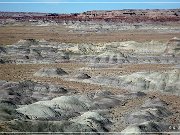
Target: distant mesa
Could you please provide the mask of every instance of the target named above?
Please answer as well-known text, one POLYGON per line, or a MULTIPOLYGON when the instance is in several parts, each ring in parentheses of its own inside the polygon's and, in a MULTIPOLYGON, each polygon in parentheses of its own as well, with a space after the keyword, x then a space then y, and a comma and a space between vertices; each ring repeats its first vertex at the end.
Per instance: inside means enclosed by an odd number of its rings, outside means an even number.
POLYGON ((149 10, 138 10, 134 9, 134 10, 127 9, 125 10, 97 10, 89 11, 81 13, 63 14, 43 13, 39 13, 17 12, 0 12, 0 19, 5 19, 23 21, 36 22, 40 20, 42 21, 47 20, 50 22, 53 21, 57 22, 70 21, 114 21, 131 23, 134 22, 150 22, 148 21, 155 22, 175 22, 180 21, 180 14, 179 9, 157 10, 159 9, 149 10))

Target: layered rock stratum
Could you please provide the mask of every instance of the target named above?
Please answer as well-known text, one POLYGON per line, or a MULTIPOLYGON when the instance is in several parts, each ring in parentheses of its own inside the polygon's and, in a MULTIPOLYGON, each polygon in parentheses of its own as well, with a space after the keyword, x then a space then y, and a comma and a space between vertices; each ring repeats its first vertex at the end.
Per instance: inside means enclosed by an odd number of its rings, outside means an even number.
POLYGON ((67 14, 0 12, 0 74, 0 131, 3 133, 18 133, 41 134, 45 133, 58 134, 122 134, 126 135, 133 134, 178 134, 180 130, 180 102, 179 98, 180 94, 180 18, 179 9, 167 10, 126 10, 104 11, 88 11, 83 13, 67 14))

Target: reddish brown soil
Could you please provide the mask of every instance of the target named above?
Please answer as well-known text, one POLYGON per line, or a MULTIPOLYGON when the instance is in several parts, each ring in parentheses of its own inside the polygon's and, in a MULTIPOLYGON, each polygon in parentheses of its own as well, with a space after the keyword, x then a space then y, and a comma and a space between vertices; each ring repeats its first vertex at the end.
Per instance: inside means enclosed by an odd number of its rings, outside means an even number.
POLYGON ((21 39, 27 39, 31 38, 38 39, 44 39, 48 41, 62 42, 69 43, 103 43, 110 42, 131 41, 136 41, 140 42, 156 40, 155 41, 167 42, 174 37, 180 37, 180 33, 159 33, 155 32, 139 31, 126 31, 120 32, 122 31, 117 32, 97 33, 84 33, 82 34, 74 32, 67 32, 70 30, 62 26, 34 26, 4 26, 6 27, 1 27, 0 34, 0 45, 5 45, 12 44, 17 42, 21 39))

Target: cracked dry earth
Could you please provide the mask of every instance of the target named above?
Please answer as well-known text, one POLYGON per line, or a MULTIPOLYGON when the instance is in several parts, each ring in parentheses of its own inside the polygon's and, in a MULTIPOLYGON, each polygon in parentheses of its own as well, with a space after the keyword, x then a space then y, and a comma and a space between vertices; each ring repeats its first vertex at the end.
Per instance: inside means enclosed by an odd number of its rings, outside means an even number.
MULTIPOLYGON (((180 130, 180 71, 179 67, 180 63, 180 36, 176 29, 176 33, 167 33, 167 30, 154 33, 159 34, 160 40, 157 35, 153 40, 153 33, 149 38, 146 34, 142 40, 133 39, 130 34, 126 41, 120 40, 107 42, 93 41, 92 37, 85 34, 86 38, 89 41, 84 43, 85 39, 70 43, 45 40, 46 36, 42 35, 37 39, 32 38, 24 39, 22 35, 18 35, 19 41, 8 45, 0 45, 0 132, 75 132, 87 134, 91 132, 95 134, 103 134, 103 132, 114 134, 143 134, 147 133, 154 134, 177 134, 180 130), (172 35, 177 37, 171 37, 172 35)), ((130 32, 142 34, 137 29, 130 32)), ((9 29, 9 26, 4 26, 2 30, 9 29)), ((129 31, 121 31, 122 35, 129 31)), ((24 30, 30 35, 26 29, 24 25, 24 30)), ((39 30, 42 32, 41 26, 39 30)), ((18 26, 14 29, 18 30, 18 26)), ((18 31, 22 31, 21 27, 18 31)))

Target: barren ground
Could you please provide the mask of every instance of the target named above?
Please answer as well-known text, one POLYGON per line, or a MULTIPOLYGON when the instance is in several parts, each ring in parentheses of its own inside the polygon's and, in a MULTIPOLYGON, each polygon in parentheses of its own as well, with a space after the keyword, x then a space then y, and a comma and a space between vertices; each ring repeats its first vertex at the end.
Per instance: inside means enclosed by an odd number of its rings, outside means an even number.
MULTIPOLYGON (((85 94, 94 92, 107 90, 111 92, 116 95, 121 94, 131 93, 131 91, 121 88, 116 88, 111 86, 107 86, 89 83, 86 83, 82 81, 69 81, 62 78, 56 77, 40 77, 34 76, 34 73, 43 68, 61 68, 67 72, 70 77, 75 75, 77 73, 83 68, 86 68, 85 72, 92 77, 97 76, 105 76, 112 77, 116 76, 127 75, 138 72, 150 72, 169 71, 174 69, 175 64, 170 63, 168 64, 164 63, 154 64, 119 64, 106 68, 101 67, 97 68, 91 68, 84 62, 68 62, 70 63, 46 64, 10 64, 8 63, 4 64, 0 64, 0 80, 3 80, 17 82, 27 80, 31 80, 35 82, 41 83, 58 84, 62 86, 67 89, 75 89, 80 94, 85 94)), ((10 45, 17 42, 22 39, 44 39, 50 42, 77 43, 104 43, 111 42, 132 41, 143 42, 152 40, 161 42, 165 43, 174 37, 180 37, 180 33, 164 33, 150 32, 143 30, 134 30, 114 32, 94 33, 87 33, 69 32, 70 29, 66 28, 63 26, 4 26, 0 28, 0 45, 10 45)), ((144 97, 139 97, 126 100, 128 101, 123 105, 117 105, 116 107, 108 109, 113 124, 110 131, 120 132, 129 125, 122 125, 121 121, 124 116, 127 112, 129 113, 134 111, 134 109, 139 108, 150 97, 154 96, 164 101, 169 104, 168 109, 174 114, 165 119, 165 122, 173 124, 176 124, 180 122, 180 101, 179 96, 175 95, 170 95, 159 92, 152 91, 154 92, 145 91, 147 95, 144 97)), ((2 123, 1 130, 10 128, 2 123)))
POLYGON ((180 33, 165 33, 149 32, 144 30, 130 31, 132 30, 126 31, 115 32, 97 33, 92 33, 94 32, 88 33, 82 33, 84 34, 73 32, 69 32, 70 29, 67 28, 63 26, 3 26, 5 27, 1 27, 0 34, 0 45, 5 45, 12 44, 20 40, 21 39, 27 39, 31 38, 38 39, 44 39, 48 41, 52 41, 70 43, 104 43, 108 42, 129 41, 139 41, 137 42, 149 41, 153 40, 165 42, 174 37, 179 37, 180 33))

